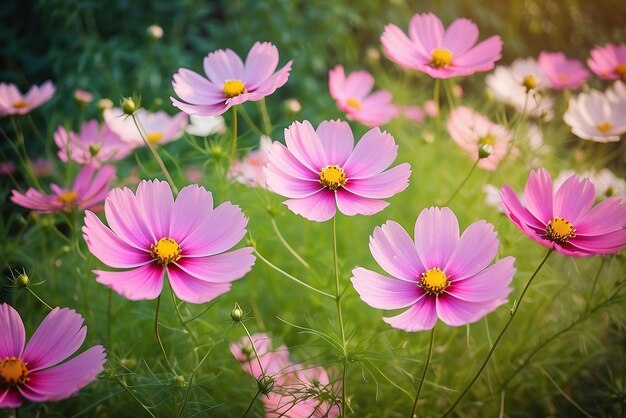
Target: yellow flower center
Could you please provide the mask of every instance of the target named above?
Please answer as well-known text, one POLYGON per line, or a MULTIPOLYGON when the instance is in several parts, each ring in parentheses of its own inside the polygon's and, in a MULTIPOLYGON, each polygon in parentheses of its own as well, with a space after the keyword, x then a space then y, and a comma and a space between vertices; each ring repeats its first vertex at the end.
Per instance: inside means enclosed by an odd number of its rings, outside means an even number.
POLYGON ((493 146, 495 143, 495 137, 491 134, 490 133, 480 138, 478 142, 478 145, 488 145, 493 146))
POLYGON ((160 141, 164 137, 164 133, 160 132, 150 132, 146 134, 146 139, 151 143, 156 143, 160 141))
POLYGON ((615 72, 621 76, 624 77, 626 76, 626 63, 619 63, 615 68, 615 72))
POLYGON ((448 278, 442 270, 438 268, 432 268, 423 273, 417 285, 424 290, 426 294, 433 295, 431 294, 438 295, 444 292, 446 288, 450 285, 448 278))
POLYGON ((342 186, 347 182, 346 176, 343 170, 339 166, 335 165, 330 165, 321 169, 319 179, 320 184, 324 186, 333 191, 342 186))
POLYGON ((546 229, 546 238, 551 241, 561 243, 565 243, 571 238, 575 237, 575 229, 572 224, 568 221, 562 218, 557 217, 552 220, 548 222, 546 229))
POLYGON ((13 356, 11 357, 6 357, 2 360, 0 360, 0 387, 7 387, 21 385, 25 383, 28 379, 28 375, 29 373, 25 363, 20 359, 13 356))
POLYGON ((358 110, 361 108, 361 104, 359 100, 354 98, 349 98, 346 102, 346 104, 350 107, 356 109, 354 110, 358 110))
POLYGON ((59 202, 63 203, 66 207, 70 207, 75 203, 78 198, 78 193, 74 191, 68 191, 57 196, 56 200, 59 202))
POLYGON ((608 132, 609 131, 613 128, 612 124, 605 122, 606 123, 601 123, 597 125, 596 124, 596 128, 599 132, 604 133, 608 132))
POLYGON ((535 76, 533 75, 528 75, 526 76, 525 76, 522 82, 522 85, 527 88, 526 89, 530 90, 536 88, 537 86, 537 80, 535 76))
POLYGON ((246 92, 246 88, 244 83, 240 80, 228 80, 223 84, 222 88, 224 95, 228 98, 235 97, 246 92))
POLYGON ((19 100, 13 103, 13 107, 16 109, 22 109, 28 106, 28 102, 24 100, 19 100))
POLYGON ((432 51, 431 66, 435 68, 441 68, 448 67, 451 63, 453 56, 452 52, 450 50, 443 48, 437 48, 432 51))
POLYGON ((151 254, 154 259, 160 264, 164 266, 172 262, 178 261, 181 257, 182 253, 182 250, 178 244, 173 238, 165 237, 160 239, 157 243, 151 245, 151 254))

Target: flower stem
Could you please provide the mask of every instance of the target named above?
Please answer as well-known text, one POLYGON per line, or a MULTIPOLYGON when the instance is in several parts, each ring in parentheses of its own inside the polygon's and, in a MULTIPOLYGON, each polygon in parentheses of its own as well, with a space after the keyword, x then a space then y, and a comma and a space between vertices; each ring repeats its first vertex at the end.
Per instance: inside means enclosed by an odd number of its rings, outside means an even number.
POLYGON ((478 371, 474 377, 461 393, 453 404, 442 416, 442 418, 450 414, 469 390, 479 377, 496 349, 500 341, 508 329, 514 318, 529 287, 536 276, 553 252, 553 249, 550 248, 538 266, 533 273, 523 289, 517 302, 511 311, 510 316, 504 327, 498 336, 478 371))
POLYGON ((290 253, 306 268, 309 269, 310 267, 308 263, 291 247, 284 237, 280 231, 275 219, 272 215, 271 220, 272 226, 277 236, 281 242, 290 253))
POLYGON ((244 106, 242 106, 241 109, 241 114, 245 121, 252 131, 253 131, 258 135, 262 135, 264 134, 257 126, 253 121, 246 111, 244 106))
POLYGON ((250 342, 257 361, 261 372, 261 376, 258 379, 262 378, 265 374, 259 355, 257 351, 253 340, 249 331, 245 325, 242 321, 238 321, 242 326, 250 342))
POLYGON ((259 103, 260 111, 265 132, 266 135, 270 136, 273 129, 267 108, 265 100, 265 98, 264 98, 259 101, 259 103))
POLYGON ((347 391, 346 388, 347 360, 348 358, 344 323, 341 304, 338 263, 337 246, 336 215, 332 219, 332 229, 333 251, 333 260, 335 276, 335 299, 341 336, 343 353, 342 370, 342 401, 341 416, 345 418, 346 410, 346 395, 347 391))
POLYGON ((109 289, 108 302, 108 328, 107 330, 108 334, 107 339, 110 350, 112 347, 112 307, 113 301, 112 299, 113 291, 110 287, 109 289))
POLYGON ((170 363, 163 345, 159 332, 159 322, 158 322, 160 306, 161 298, 161 294, 157 298, 155 315, 154 328, 156 339, 164 359, 167 366, 174 374, 176 374, 170 363))
POLYGON ((595 292, 595 291, 600 274, 601 271, 605 263, 606 259, 606 257, 601 257, 601 262, 599 267, 594 278, 590 293, 589 298, 586 303, 586 310, 588 310, 591 301, 595 292))
POLYGON ((441 124, 440 98, 439 100, 440 93, 440 79, 436 78, 434 81, 433 98, 435 105, 435 109, 437 113, 436 118, 436 136, 438 136, 440 132, 441 124))
POLYGON ((237 121, 237 106, 233 106, 232 109, 232 113, 233 117, 232 122, 232 129, 233 137, 231 145, 231 153, 230 158, 231 164, 236 159, 237 149, 238 124, 237 121))
POLYGON ((168 182, 176 195, 178 194, 178 189, 175 184, 172 178, 163 161, 157 152, 154 146, 148 141, 140 124, 134 113, 133 113, 132 118, 139 132, 141 137, 148 148, 159 165, 168 182))
POLYGON ((257 392, 251 401, 248 407, 242 416, 242 418, 245 418, 252 407, 257 398, 261 392, 260 390, 257 390, 257 392))
POLYGON ((467 182, 476 168, 480 160, 480 158, 478 158, 473 165, 468 173, 464 179, 444 204, 443 206, 448 206, 451 202, 456 196, 467 182))
POLYGON ((194 345, 194 349, 193 350, 195 362, 198 363, 199 357, 198 359, 198 355, 197 348, 200 346, 198 341, 187 324, 184 320, 181 313, 177 301, 176 296, 172 291, 172 298, 175 309, 181 325, 190 337, 194 345))
POLYGON ((411 414, 410 413, 410 418, 414 418, 417 405, 418 401, 425 378, 429 367, 432 354, 433 345, 434 341, 435 329, 435 325, 431 330, 430 336, 430 340, 426 362, 424 366, 424 370, 417 390, 411 414))

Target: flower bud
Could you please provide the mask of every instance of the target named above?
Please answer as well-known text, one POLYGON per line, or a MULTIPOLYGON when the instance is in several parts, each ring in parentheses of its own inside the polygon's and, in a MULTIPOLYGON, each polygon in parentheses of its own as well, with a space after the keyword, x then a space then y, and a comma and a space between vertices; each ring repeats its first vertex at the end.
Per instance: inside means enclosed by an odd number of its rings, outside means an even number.
POLYGON ((89 146, 89 150, 90 154, 92 157, 97 155, 100 150, 100 146, 94 144, 90 144, 89 146))
POLYGON ((74 98, 79 104, 84 105, 92 102, 93 98, 93 96, 90 92, 80 89, 76 89, 74 93, 74 98))
POLYGON ((380 61, 381 57, 381 55, 378 49, 374 47, 368 47, 366 51, 366 57, 371 61, 380 61))
POLYGON ((157 40, 162 38, 164 33, 162 27, 158 25, 154 24, 147 28, 147 33, 149 37, 153 40, 157 40))
POLYGON ((479 159, 483 159, 489 157, 493 152, 493 146, 489 144, 481 144, 483 145, 479 145, 478 151, 478 155, 479 159))
POLYGON ((137 104, 133 98, 128 97, 123 99, 122 104, 122 109, 124 113, 131 116, 139 109, 139 105, 137 104))
POLYGON ((234 322, 239 322, 244 318, 245 314, 244 312, 237 303, 235 303, 235 307, 231 310, 230 314, 231 318, 234 322))
POLYGON ((299 113, 301 111, 302 107, 300 102, 296 99, 292 99, 285 100, 285 106, 287 110, 287 112, 291 115, 295 115, 299 113))
POLYGON ((107 98, 103 98, 98 101, 97 104, 98 109, 101 111, 111 108, 114 106, 113 102, 109 99, 107 98))
POLYGON ((271 392, 274 386, 274 380, 271 376, 265 375, 263 375, 258 381, 258 387, 261 392, 266 395, 271 392))
POLYGON ((174 379, 174 384, 179 387, 182 388, 186 387, 186 381, 185 377, 181 375, 177 375, 174 379))
POLYGON ((20 274, 16 277, 16 284, 21 287, 26 287, 29 285, 30 281, 30 279, 26 273, 25 272, 20 274))

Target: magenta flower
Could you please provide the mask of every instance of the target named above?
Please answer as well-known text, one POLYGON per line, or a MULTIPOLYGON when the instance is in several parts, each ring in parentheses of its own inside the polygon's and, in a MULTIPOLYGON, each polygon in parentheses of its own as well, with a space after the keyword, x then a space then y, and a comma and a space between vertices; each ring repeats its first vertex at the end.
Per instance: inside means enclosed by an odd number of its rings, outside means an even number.
POLYGON ((400 225, 392 221, 376 228, 370 239, 370 250, 376 261, 392 278, 361 267, 354 268, 351 280, 361 299, 374 308, 387 310, 410 308, 396 316, 382 318, 393 327, 409 331, 432 330, 438 318, 450 326, 459 326, 475 322, 504 303, 512 289, 508 287, 515 272, 513 257, 507 257, 490 266, 498 251, 499 241, 492 225, 482 220, 471 224, 459 238, 459 225, 456 217, 450 209, 432 207, 422 210, 416 221, 414 242, 400 225))
POLYGON ((84 237, 91 253, 106 265, 123 271, 94 270, 98 282, 108 286, 121 295, 131 300, 153 299, 160 295, 163 284, 163 274, 167 272, 172 289, 179 298, 190 303, 204 303, 228 291, 233 281, 242 277, 250 271, 255 259, 250 246, 225 253, 245 236, 247 221, 239 207, 227 202, 213 209, 212 193, 196 185, 189 185, 182 189, 175 200, 167 181, 144 181, 139 184, 135 195, 129 188, 114 188, 105 200, 105 214, 109 227, 105 226, 96 215, 88 211, 85 215, 84 237))
POLYGON ((588 65, 595 74, 602 79, 613 80, 621 79, 626 81, 626 44, 616 44, 608 43, 603 46, 598 46, 590 52, 590 57, 587 62, 588 65))
POLYGON ((279 60, 278 50, 274 45, 268 42, 256 42, 248 53, 245 63, 230 49, 216 51, 208 54, 204 59, 204 70, 208 79, 190 70, 182 68, 174 75, 172 85, 175 92, 182 101, 170 97, 173 105, 188 114, 205 116, 220 115, 233 106, 249 101, 258 101, 271 94, 287 82, 292 63, 290 60, 281 70, 275 71, 279 60))
POLYGON ((595 187, 588 179, 580 180, 576 174, 570 177, 554 192, 551 174, 543 168, 530 173, 524 192, 525 206, 511 188, 506 184, 500 192, 501 200, 504 211, 514 224, 526 235, 540 244, 566 255, 581 257, 603 254, 618 253, 626 244, 626 206, 620 197, 609 198, 592 208, 596 197, 595 187))
POLYGON ((38 402, 57 401, 70 397, 94 380, 103 369, 106 358, 104 348, 100 345, 94 346, 62 364, 58 364, 74 354, 84 342, 87 330, 83 323, 83 317, 72 310, 56 308, 51 311, 41 323, 27 344, 24 325, 17 311, 8 304, 0 304, 0 379, 0 408, 19 408, 24 401, 38 402))
POLYGON ((382 199, 389 198, 407 187, 410 174, 410 164, 404 163, 385 171, 397 156, 397 146, 391 135, 376 128, 369 130, 354 147, 353 133, 347 122, 337 121, 323 121, 315 131, 308 121, 294 123, 285 130, 285 146, 275 141, 270 149, 269 161, 265 169, 267 186, 275 192, 290 199, 284 202, 290 210, 310 220, 321 222, 334 217, 337 208, 345 215, 352 216, 357 214, 370 215, 382 210, 389 204, 382 199))
POLYGON ((47 81, 40 86, 32 86, 26 94, 22 95, 18 88, 14 84, 0 83, 0 116, 19 115, 24 115, 36 108, 49 101, 54 94, 55 88, 51 81, 47 81))
POLYGON ((547 78, 548 83, 548 87, 558 90, 569 89, 576 89, 582 86, 587 79, 589 78, 590 74, 581 61, 576 59, 568 59, 563 52, 541 52, 538 59, 538 63, 547 78))
POLYGON ((464 18, 456 19, 446 31, 440 19, 431 13, 413 15, 409 25, 409 38, 396 25, 390 24, 386 26, 381 38, 385 53, 391 60, 404 67, 418 70, 427 74, 434 78, 446 78, 469 75, 481 71, 488 71, 494 68, 495 62, 501 58, 502 42, 499 36, 493 36, 475 46, 479 34, 478 27, 471 20, 464 18))
MULTIPOLYGON (((180 112, 173 116, 171 116, 164 111, 150 112, 144 109, 140 109, 134 114, 143 131, 146 140, 153 144, 165 144, 180 138, 184 132, 188 122, 188 116, 184 113, 180 112)), ((122 140, 133 147, 140 147, 145 145, 144 141, 132 118, 124 114, 123 110, 119 108, 113 108, 104 110, 103 115, 104 119, 110 130, 117 134, 122 140)))
POLYGON ((362 123, 367 126, 372 127, 383 125, 387 123, 398 114, 398 109, 393 105, 391 93, 385 90, 380 90, 372 93, 372 89, 374 84, 374 79, 372 75, 366 71, 361 70, 349 74, 347 79, 343 67, 339 65, 329 72, 329 87, 331 96, 337 102, 337 106, 351 119, 355 120, 362 123))
POLYGON ((97 170, 93 165, 84 165, 77 175, 70 189, 65 189, 53 183, 49 186, 53 194, 47 195, 30 187, 24 195, 16 190, 12 191, 11 200, 18 205, 41 212, 48 213, 89 209, 96 210, 101 210, 100 204, 105 198, 115 177, 116 168, 112 166, 106 166, 97 170))
POLYGON ((54 134, 54 139, 59 149, 57 155, 64 162, 72 161, 82 164, 92 164, 98 167, 108 162, 120 160, 126 157, 133 150, 133 145, 125 142, 104 123, 101 127, 97 120, 91 120, 83 124, 79 133, 68 131, 61 125, 54 134))

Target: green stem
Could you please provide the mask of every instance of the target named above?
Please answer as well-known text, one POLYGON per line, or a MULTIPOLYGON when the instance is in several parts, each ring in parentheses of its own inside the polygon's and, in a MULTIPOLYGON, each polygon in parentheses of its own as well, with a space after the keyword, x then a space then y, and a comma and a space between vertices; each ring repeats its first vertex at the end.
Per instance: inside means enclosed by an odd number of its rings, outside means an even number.
POLYGON ((242 418, 245 418, 251 409, 254 403, 261 392, 260 390, 257 390, 257 392, 250 403, 248 407, 242 416, 242 418))
POLYGON ((133 399, 139 403, 142 407, 151 417, 156 418, 156 417, 149 408, 149 407, 142 402, 130 389, 119 377, 115 376, 114 377, 115 379, 122 388, 128 393, 130 394, 133 399))
POLYGON ((231 164, 236 159, 237 155, 237 140, 238 135, 237 110, 237 106, 233 106, 232 109, 233 120, 232 121, 232 130, 233 136, 231 146, 231 151, 230 160, 231 164))
POLYGON ((257 351, 253 340, 249 331, 245 325, 242 321, 239 321, 240 325, 241 324, 245 331, 246 335, 247 335, 250 342, 261 372, 261 377, 260 375, 259 379, 263 377, 265 374, 260 358, 260 357, 257 351))
POLYGON ((271 220, 272 226, 277 236, 281 242, 290 253, 306 268, 309 269, 310 267, 308 263, 291 247, 284 237, 280 231, 275 219, 272 215, 271 220))
POLYGON ((36 294, 29 288, 31 287, 26 287, 27 291, 33 296, 41 303, 49 309, 52 310, 54 309, 44 301, 36 294))
POLYGON ((194 355, 194 360, 197 364, 199 359, 198 356, 197 349, 200 345, 198 341, 187 324, 184 320, 180 311, 175 294, 172 291, 172 298, 176 313, 182 326, 187 333, 190 337, 194 345, 194 350, 192 350, 194 355))
POLYGON ((440 84, 441 82, 439 78, 434 79, 433 100, 435 104, 435 109, 437 113, 436 120, 436 138, 440 132, 441 123, 441 119, 440 98, 439 100, 440 92, 440 84))
POLYGON ((595 291, 600 274, 601 271, 605 263, 606 259, 606 257, 601 257, 601 263, 598 269, 593 281, 589 298, 586 303, 587 307, 587 311, 588 309, 591 301, 595 292, 595 291))
POLYGON ((264 128, 266 135, 270 136, 273 129, 267 108, 266 103, 264 98, 259 101, 260 112, 262 117, 262 119, 264 128))
POLYGON ((110 287, 109 289, 108 302, 108 338, 107 338, 109 349, 113 348, 112 347, 112 313, 113 295, 113 291, 110 287))
POLYGON ((432 354, 433 345, 434 341, 435 329, 435 325, 431 331, 430 335, 430 339, 427 357, 423 372, 416 394, 413 406, 412 411, 409 418, 414 418, 417 405, 418 401, 425 378, 429 367, 432 354))
POLYGON ((256 125, 252 120, 246 111, 244 106, 242 106, 241 109, 241 114, 249 127, 253 131, 258 135, 264 135, 264 134, 256 125))
POLYGON ((477 380, 485 368, 488 362, 495 351, 500 341, 508 329, 514 318, 528 289, 542 267, 554 250, 550 248, 538 266, 533 273, 523 289, 517 302, 511 312, 507 322, 495 341, 475 376, 465 388, 453 404, 442 416, 442 418, 450 414, 477 380))
POLYGON ((163 357, 168 368, 175 374, 176 374, 173 368, 170 363, 163 345, 159 332, 159 323, 158 321, 160 308, 161 296, 160 294, 157 298, 155 315, 154 328, 156 339, 160 349, 163 357))
POLYGON ((480 160, 480 158, 478 158, 472 166, 470 170, 466 176, 460 184, 455 190, 453 193, 444 204, 443 206, 448 206, 451 202, 462 189, 469 179, 476 168, 480 160))
POLYGON ((332 219, 332 230, 333 252, 333 259, 335 278, 335 299, 342 343, 343 356, 342 367, 342 401, 341 416, 345 417, 347 407, 346 402, 347 384, 346 380, 347 370, 347 358, 348 358, 344 323, 341 302, 339 279, 337 239, 336 215, 332 219))

